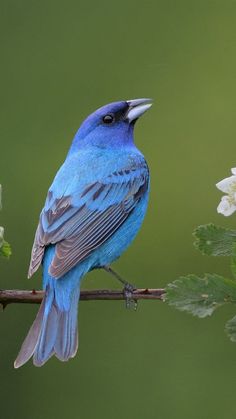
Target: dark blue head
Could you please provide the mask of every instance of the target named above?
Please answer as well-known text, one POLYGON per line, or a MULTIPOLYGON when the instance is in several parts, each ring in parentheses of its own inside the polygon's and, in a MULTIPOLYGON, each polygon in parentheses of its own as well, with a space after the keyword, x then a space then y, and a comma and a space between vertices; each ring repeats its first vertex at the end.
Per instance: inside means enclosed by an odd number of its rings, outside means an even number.
POLYGON ((83 148, 87 146, 95 146, 100 148, 119 147, 133 144, 133 131, 134 125, 138 118, 147 110, 151 107, 151 99, 136 99, 126 101, 114 102, 100 108, 93 113, 83 122, 75 136, 74 140, 71 147, 70 152, 75 151, 82 147, 83 148))

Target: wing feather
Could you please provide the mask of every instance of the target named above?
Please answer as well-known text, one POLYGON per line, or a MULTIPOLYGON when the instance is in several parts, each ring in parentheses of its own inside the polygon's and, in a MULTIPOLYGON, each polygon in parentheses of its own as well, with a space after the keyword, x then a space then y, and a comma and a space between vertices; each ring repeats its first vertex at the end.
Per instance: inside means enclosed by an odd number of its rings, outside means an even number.
POLYGON ((29 278, 37 270, 42 261, 44 253, 45 247, 50 244, 56 244, 56 248, 54 258, 49 268, 49 272, 54 278, 59 278, 71 269, 78 263, 84 260, 88 255, 111 237, 120 226, 124 223, 148 188, 149 178, 149 173, 146 163, 134 169, 125 169, 110 175, 102 182, 95 182, 91 184, 87 184, 81 192, 75 195, 65 196, 58 198, 54 197, 52 191, 49 191, 48 197, 41 215, 34 242, 29 270, 29 278))

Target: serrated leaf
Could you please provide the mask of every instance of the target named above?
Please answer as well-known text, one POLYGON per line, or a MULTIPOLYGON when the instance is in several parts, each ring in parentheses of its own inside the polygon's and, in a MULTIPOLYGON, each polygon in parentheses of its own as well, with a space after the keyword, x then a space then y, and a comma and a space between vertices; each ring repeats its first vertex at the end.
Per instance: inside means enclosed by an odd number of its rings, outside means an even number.
POLYGON ((228 302, 236 303, 236 282, 232 280, 222 277, 216 274, 205 274, 203 278, 193 275, 182 277, 169 284, 166 288, 166 292, 164 299, 169 305, 174 306, 177 310, 186 311, 198 317, 203 318, 212 314, 216 308, 228 302))
POLYGON ((227 322, 225 326, 225 330, 227 334, 231 341, 236 342, 236 317, 235 315, 232 319, 227 322))
POLYGON ((232 230, 223 228, 212 224, 208 224, 206 225, 202 225, 196 228, 193 234, 195 238, 194 246, 199 250, 200 250, 202 254, 206 255, 215 256, 232 256, 232 247, 235 242, 236 244, 236 230, 232 230))

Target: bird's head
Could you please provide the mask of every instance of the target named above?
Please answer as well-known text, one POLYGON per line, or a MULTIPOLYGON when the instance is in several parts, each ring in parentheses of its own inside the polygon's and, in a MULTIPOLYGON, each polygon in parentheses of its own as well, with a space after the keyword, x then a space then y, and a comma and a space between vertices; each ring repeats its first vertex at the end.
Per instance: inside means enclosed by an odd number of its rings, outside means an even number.
POLYGON ((113 147, 119 147, 131 144, 133 144, 133 131, 134 125, 140 116, 150 108, 152 104, 150 99, 133 99, 135 100, 120 101, 111 103, 100 108, 86 118, 77 132, 72 145, 71 151, 87 146, 94 146, 102 148, 113 147))

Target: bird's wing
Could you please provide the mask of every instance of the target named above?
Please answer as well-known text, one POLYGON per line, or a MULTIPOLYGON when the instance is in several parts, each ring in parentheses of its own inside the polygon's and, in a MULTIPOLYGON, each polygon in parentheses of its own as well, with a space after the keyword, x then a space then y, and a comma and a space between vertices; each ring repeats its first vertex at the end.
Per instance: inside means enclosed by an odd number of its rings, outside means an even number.
POLYGON ((36 271, 41 263, 44 253, 45 246, 52 244, 56 244, 55 254, 49 269, 49 274, 58 279, 71 269, 79 262, 83 261, 91 252, 111 237, 114 233, 128 217, 148 188, 149 174, 147 165, 144 162, 141 166, 133 168, 126 168, 117 172, 114 172, 101 181, 88 184, 76 194, 69 195, 65 195, 59 198, 55 198, 52 191, 49 191, 45 206, 41 214, 39 224, 36 233, 34 242, 29 270, 29 278, 36 271))

